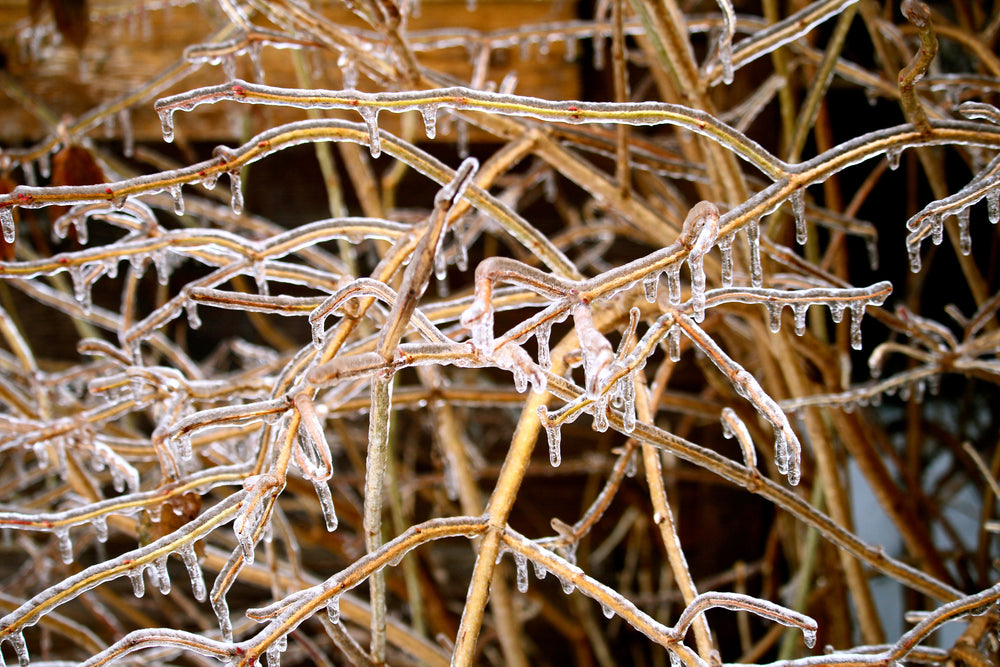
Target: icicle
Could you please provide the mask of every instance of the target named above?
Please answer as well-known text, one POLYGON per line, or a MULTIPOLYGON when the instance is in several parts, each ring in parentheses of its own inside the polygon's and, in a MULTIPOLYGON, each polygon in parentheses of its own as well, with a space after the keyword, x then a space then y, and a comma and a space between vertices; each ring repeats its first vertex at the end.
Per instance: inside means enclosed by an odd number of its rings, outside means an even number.
POLYGON ((174 139, 173 110, 170 108, 159 109, 158 113, 160 118, 163 138, 165 142, 172 143, 174 139))
POLYGON ((681 357, 680 344, 680 330, 678 326, 674 325, 669 329, 667 334, 668 346, 668 355, 672 362, 679 362, 681 357))
POLYGON ((428 139, 434 139, 436 136, 436 128, 437 106, 430 104, 425 105, 421 105, 420 110, 423 120, 426 135, 428 139))
POLYGON ((538 365, 542 368, 547 370, 551 367, 550 348, 549 346, 551 333, 551 323, 546 322, 538 325, 535 330, 535 335, 537 346, 538 365))
POLYGON ((43 179, 49 179, 51 176, 51 154, 47 151, 38 157, 38 161, 39 173, 43 179))
POLYGON ((877 242, 874 238, 868 237, 865 240, 866 249, 868 256, 871 271, 877 271, 879 268, 879 258, 877 242))
POLYGON ((795 220, 796 234, 796 242, 800 245, 804 245, 807 240, 807 232, 805 212, 805 193, 804 189, 801 188, 794 190, 790 197, 795 220))
POLYGON ((920 247, 919 243, 907 243, 907 249, 911 272, 918 273, 921 271, 921 262, 920 247))
POLYGON ((669 266, 666 270, 668 289, 668 299, 670 304, 675 305, 679 305, 681 301, 680 268, 680 264, 674 264, 669 266))
MULTIPOLYGON (((10 634, 4 637, 10 644, 14 650, 18 660, 20 667, 29 667, 30 660, 25 641, 22 632, 18 631, 10 634)), ((0 657, 0 664, 3 660, 2 655, 0 657)))
POLYGON ((72 564, 74 556, 68 527, 63 526, 56 529, 55 533, 58 543, 61 558, 64 564, 72 564))
POLYGON ((174 184, 169 186, 168 187, 168 192, 172 198, 174 203, 174 211, 176 215, 180 216, 184 214, 184 202, 182 192, 181 184, 174 184))
POLYGON ((595 430, 602 433, 607 431, 610 425, 607 414, 608 408, 608 394, 606 393, 593 402, 592 412, 594 420, 593 425, 595 430))
POLYGON ((564 54, 564 60, 568 63, 575 61, 578 54, 578 40, 567 35, 564 38, 564 45, 565 49, 564 54))
POLYGON ((634 454, 630 454, 626 461, 625 476, 630 479, 635 477, 638 471, 638 456, 634 454))
POLYGON ((902 152, 902 148, 892 148, 887 150, 886 156, 890 170, 894 171, 898 169, 902 152))
POLYGON ((776 333, 780 331, 783 307, 783 303, 779 301, 770 301, 766 304, 769 317, 769 328, 772 333, 776 333))
POLYGON ((251 268, 257 289, 259 294, 266 296, 269 295, 269 291, 266 272, 266 269, 264 261, 254 261, 251 268))
POLYGON ((219 171, 213 171, 215 172, 207 173, 200 183, 203 187, 208 190, 213 190, 217 184, 219 176, 219 171))
POLYGON ((492 305, 488 299, 481 299, 477 296, 469 307, 463 313, 460 320, 461 324, 470 330, 471 337, 474 347, 478 350, 492 356, 494 347, 493 330, 493 323, 494 319, 492 305))
POLYGON ((142 598, 145 591, 143 571, 144 567, 136 567, 128 572, 128 576, 132 584, 134 596, 137 598, 142 598))
POLYGON ((167 559, 165 556, 154 561, 155 572, 157 581, 156 582, 159 590, 162 595, 168 595, 171 590, 171 583, 167 567, 167 559))
POLYGON ((606 619, 612 619, 615 615, 614 610, 610 607, 602 603, 601 605, 602 613, 606 619))
POLYGON ((987 192, 986 196, 988 211, 988 217, 991 223, 995 225, 1000 221, 1000 188, 995 187, 987 192))
POLYGON ((929 219, 932 233, 932 241, 935 245, 939 245, 942 243, 943 239, 944 226, 943 221, 940 215, 936 213, 929 215, 929 219))
POLYGON ((229 171, 231 194, 231 209, 234 215, 241 215, 243 211, 243 194, 241 184, 241 180, 239 171, 229 171))
POLYGON ((77 237, 77 241, 82 245, 86 245, 89 239, 88 234, 88 228, 85 216, 75 216, 72 220, 77 237))
POLYGON ((762 286, 762 271, 759 240, 760 230, 759 225, 759 221, 753 220, 747 224, 746 231, 749 248, 750 262, 751 282, 752 286, 758 288, 762 286))
POLYGON ((67 269, 70 275, 74 290, 74 296, 76 300, 81 306, 85 314, 89 314, 92 304, 90 286, 86 279, 84 266, 78 265, 71 265, 67 269))
MULTIPOLYGON (((223 641, 230 642, 233 640, 232 627, 228 604, 223 595, 219 595, 219 597, 213 599, 212 604, 213 610, 216 615, 220 630, 221 637, 223 641)), ((213 596, 216 594, 213 589, 213 596)), ((216 586, 219 585, 217 580, 216 586)))
POLYGON ((320 502, 321 511, 324 517, 326 528, 328 532, 333 532, 337 530, 339 524, 339 520, 337 516, 331 492, 327 483, 319 481, 312 481, 320 502))
POLYGON ((34 162, 30 161, 24 161, 20 164, 22 171, 25 184, 31 187, 37 187, 38 183, 34 162))
POLYGON ((809 649, 814 648, 817 638, 817 630, 814 628, 803 628, 803 636, 804 642, 809 649))
POLYGON ((593 42, 593 68, 598 71, 603 71, 606 62, 605 43, 605 39, 603 34, 599 33, 594 35, 592 42, 593 42))
POLYGON ((0 206, 0 229, 1 227, 4 240, 8 243, 14 243, 16 232, 12 206, 0 206))
POLYGON ((378 158, 381 153, 381 148, 379 131, 378 126, 378 110, 370 107, 359 107, 358 110, 368 130, 370 153, 373 158, 378 158))
POLYGON ((520 553, 515 553, 514 555, 516 574, 516 585, 519 592, 523 594, 528 593, 528 580, 527 559, 525 555, 520 553))
POLYGON ((98 514, 91 519, 91 524, 94 528, 99 542, 103 543, 107 542, 108 536, 108 529, 106 515, 98 514))
POLYGON ((573 593, 575 586, 571 580, 559 577, 561 587, 564 593, 568 595, 573 593))
POLYGON ((620 388, 622 402, 623 428, 626 433, 631 433, 635 428, 637 422, 636 418, 635 403, 635 388, 631 374, 622 379, 617 383, 620 388))
POLYGON ((543 565, 535 561, 531 561, 531 562, 535 577, 539 580, 544 580, 547 575, 547 571, 543 565))
POLYGON ((337 65, 341 70, 342 84, 345 90, 356 90, 358 81, 358 70, 353 60, 343 51, 338 58, 337 65))
POLYGON ((964 208, 956 213, 960 236, 960 250, 962 254, 968 256, 971 252, 971 237, 969 228, 970 216, 970 212, 968 208, 964 208))
POLYGON ((340 611, 339 596, 333 596, 328 602, 326 606, 327 615, 329 620, 332 624, 340 624, 340 611))
POLYGON ((643 282, 644 293, 646 300, 650 303, 655 303, 658 289, 660 273, 658 272, 654 272, 644 277, 643 282))
POLYGON ((558 467, 561 463, 561 431, 559 425, 546 425, 545 429, 547 437, 549 451, 550 463, 553 467, 558 467))
POLYGON ((199 563, 197 555, 192 544, 185 544, 178 552, 188 572, 191 582, 193 596, 197 601, 202 602, 206 600, 207 593, 201 567, 199 563))
POLYGON ((850 306, 852 316, 850 325, 851 347, 856 350, 862 350, 861 325, 861 321, 865 311, 865 302, 855 302, 850 306))
POLYGON ((135 144, 133 126, 131 120, 131 115, 129 110, 126 108, 119 111, 118 117, 119 125, 122 131, 123 147, 123 155, 128 158, 133 157, 135 144))
POLYGON ((447 292, 447 283, 445 282, 447 278, 447 259, 444 252, 438 252, 434 257, 434 269, 435 277, 439 283, 439 289, 443 289, 447 292))
POLYGON ((277 643, 272 644, 266 649, 265 654, 268 667, 280 667, 281 652, 278 647, 277 643))
POLYGON ((199 329, 202 324, 197 308, 197 303, 192 299, 189 298, 185 300, 184 305, 188 321, 188 324, 191 329, 199 329))
POLYGON ((792 308, 794 316, 795 330, 796 335, 801 336, 805 333, 806 323, 807 305, 803 304, 794 304, 792 308))
POLYGON ((693 250, 688 257, 688 263, 691 275, 691 294, 692 316, 695 322, 700 322, 704 320, 706 300, 705 295, 706 279, 703 264, 703 255, 696 255, 693 250))
POLYGON ((158 283, 163 286, 167 286, 169 283, 170 275, 172 271, 170 265, 169 258, 166 250, 159 250, 152 253, 153 264, 156 270, 158 283))
POLYGON ((247 51, 250 58, 253 70, 255 82, 262 84, 265 82, 264 77, 264 72, 261 55, 262 45, 258 40, 251 42, 247 51))
POLYGON ((733 253, 732 251, 735 234, 730 234, 719 240, 719 245, 721 256, 721 279, 723 287, 731 287, 733 283, 733 253))
POLYGON ((468 124, 459 117, 456 124, 456 132, 457 136, 456 141, 458 154, 461 159, 466 159, 470 155, 469 142, 469 135, 468 124))
POLYGON ((227 54, 222 59, 223 73, 226 81, 233 81, 236 77, 236 64, 234 56, 231 54, 227 54))

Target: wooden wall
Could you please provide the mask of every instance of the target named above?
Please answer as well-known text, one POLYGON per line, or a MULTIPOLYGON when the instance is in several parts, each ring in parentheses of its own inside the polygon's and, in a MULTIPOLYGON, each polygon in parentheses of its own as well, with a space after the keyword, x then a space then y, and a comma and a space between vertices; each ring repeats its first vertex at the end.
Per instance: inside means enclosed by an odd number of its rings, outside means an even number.
MULTIPOLYGON (((226 23, 215 1, 90 0, 86 39, 81 50, 59 36, 52 15, 48 11, 33 25, 28 15, 27 0, 0 0, 0 49, 4 60, 0 78, 0 147, 29 144, 54 133, 61 119, 81 116, 107 102, 139 91, 161 73, 182 62, 185 47, 206 42, 226 23)), ((480 0, 475 11, 468 11, 464 0, 422 0, 420 15, 410 21, 410 32, 461 26, 483 31, 494 31, 515 26, 574 18, 574 2, 530 0, 480 0)), ((517 93, 549 98, 578 99, 580 86, 578 68, 564 57, 563 44, 555 43, 545 55, 535 46, 526 60, 518 47, 493 51, 488 79, 498 82, 511 70, 518 75, 517 93)), ((271 108, 253 110, 234 104, 216 104, 177 116, 177 134, 181 140, 232 141, 271 124, 304 118, 303 111, 271 108)), ((131 105, 128 115, 137 140, 158 140, 161 136, 159 121, 152 107, 156 98, 191 88, 223 82, 222 67, 206 64, 159 92, 147 94, 131 105)), ((466 48, 458 47, 417 54, 421 64, 468 82, 472 71, 466 48)), ((265 47, 262 55, 267 85, 296 86, 292 51, 265 47)), ((336 53, 314 49, 305 56, 315 78, 314 87, 336 89, 342 87, 336 53)), ((313 3, 334 21, 361 28, 359 21, 338 2, 319 0, 313 3)), ((237 76, 252 81, 253 70, 248 56, 237 57, 237 76)), ((92 137, 120 137, 121 125, 90 130, 92 137)), ((383 126, 392 130, 393 114, 382 114, 383 126)))

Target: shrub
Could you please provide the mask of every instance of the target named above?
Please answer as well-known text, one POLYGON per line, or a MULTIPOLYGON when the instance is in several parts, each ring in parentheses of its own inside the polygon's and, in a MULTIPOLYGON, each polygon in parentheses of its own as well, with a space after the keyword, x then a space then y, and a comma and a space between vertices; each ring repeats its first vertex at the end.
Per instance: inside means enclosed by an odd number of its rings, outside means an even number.
MULTIPOLYGON (((203 9, 222 29, 144 85, 4 152, 2 370, 0 385, 6 571, 0 637, 20 660, 202 662, 404 664, 704 664, 790 660, 784 664, 986 663, 996 655, 995 542, 989 537, 997 472, 995 231, 1000 211, 997 22, 975 3, 959 2, 948 16, 907 0, 898 19, 871 0, 827 0, 736 15, 728 0, 703 5, 618 0, 581 8, 582 19, 529 22, 512 29, 412 29, 416 2, 349 2, 353 23, 296 0, 224 2, 203 9), (519 46, 553 82, 563 56, 585 76, 578 100, 528 96, 497 66, 519 46), (218 107, 247 111, 243 139, 205 155, 183 137, 185 124, 218 107), (132 137, 127 118, 156 109, 166 143, 181 138, 172 159, 132 137), (98 125, 119 118, 122 142, 101 141, 98 125), (278 61, 296 66, 296 82, 269 79, 278 61), (920 613, 905 632, 891 598, 920 613), (444 122, 463 141, 431 142, 444 122), (964 622, 960 634, 931 635, 951 619, 964 622), (869 515, 885 515, 885 529, 868 535, 869 515), (236 78, 246 61, 256 65, 252 82, 236 78), (336 63, 338 85, 319 85, 336 63), (215 78, 213 85, 192 85, 190 74, 215 78), (74 348, 59 351, 53 329, 74 348)), ((117 16, 114 6, 93 26, 67 2, 51 2, 60 35, 44 19, 16 24, 7 37, 32 35, 35 59, 52 49, 81 53, 83 81, 100 76, 84 47, 117 16)), ((13 49, 3 89, 44 118, 44 101, 20 88, 13 49)))

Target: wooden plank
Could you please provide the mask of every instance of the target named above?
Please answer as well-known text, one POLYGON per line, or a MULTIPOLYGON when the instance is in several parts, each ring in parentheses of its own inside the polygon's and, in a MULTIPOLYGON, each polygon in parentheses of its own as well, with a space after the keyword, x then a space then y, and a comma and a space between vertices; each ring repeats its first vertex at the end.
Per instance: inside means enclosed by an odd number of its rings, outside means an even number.
MULTIPOLYGON (((108 101, 135 92, 165 70, 183 61, 185 47, 204 43, 227 22, 215 3, 138 3, 107 0, 91 0, 89 35, 82 51, 59 40, 50 16, 44 16, 33 29, 23 0, 0 0, 0 46, 6 59, 0 90, 0 144, 15 145, 34 142, 56 132, 61 118, 77 118, 108 101)), ((455 27, 489 31, 573 18, 575 8, 571 2, 526 0, 480 2, 476 11, 468 11, 464 0, 423 0, 419 16, 410 19, 409 33, 455 27)), ((519 46, 492 51, 487 79, 497 83, 509 72, 516 73, 519 93, 547 98, 578 99, 580 87, 578 68, 565 59, 564 44, 554 43, 525 54, 519 46)), ((238 104, 216 104, 177 116, 177 136, 188 141, 232 141, 270 125, 304 118, 304 112, 280 108, 253 109, 238 104)), ((221 67, 205 64, 178 82, 134 106, 128 113, 137 141, 158 140, 161 136, 160 123, 152 108, 154 99, 199 86, 218 84, 225 79, 221 67)), ((467 47, 458 46, 416 53, 420 64, 468 83, 473 73, 467 47)), ((265 47, 261 55, 267 85, 297 86, 292 51, 265 47)), ((304 51, 317 87, 336 89, 343 87, 335 53, 315 48, 304 51)), ((338 24, 362 28, 361 22, 338 3, 319 3, 324 14, 338 24)), ((236 58, 237 76, 253 81, 253 68, 247 55, 236 58)), ((121 137, 120 125, 91 131, 94 137, 121 137)), ((383 127, 392 131, 399 121, 394 114, 382 114, 383 127)), ((361 78, 360 88, 371 90, 370 83, 361 78)), ((342 117, 358 121, 352 113, 342 117)))

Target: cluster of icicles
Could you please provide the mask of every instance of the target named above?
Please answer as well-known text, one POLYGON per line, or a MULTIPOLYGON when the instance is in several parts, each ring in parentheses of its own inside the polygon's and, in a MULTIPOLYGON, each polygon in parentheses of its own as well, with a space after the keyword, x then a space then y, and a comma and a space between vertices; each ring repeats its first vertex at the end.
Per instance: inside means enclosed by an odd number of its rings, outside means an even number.
MULTIPOLYGON (((720 214, 715 204, 703 201, 692 208, 675 243, 648 256, 586 280, 563 279, 513 260, 492 257, 476 267, 475 294, 460 319, 470 333, 470 343, 458 343, 447 337, 418 309, 410 322, 446 355, 432 356, 432 362, 471 366, 495 366, 511 372, 519 389, 545 390, 552 364, 548 347, 552 323, 572 317, 586 379, 579 398, 552 414, 542 413, 553 465, 561 461, 559 425, 585 411, 592 413, 597 430, 609 428, 609 413, 620 414, 621 428, 627 433, 636 428, 634 374, 662 340, 668 340, 671 357, 679 357, 681 332, 709 357, 774 428, 776 466, 795 484, 799 477, 800 445, 785 415, 748 372, 726 355, 699 326, 708 308, 729 302, 766 304, 773 329, 780 325, 783 305, 793 308, 798 333, 808 305, 828 306, 836 317, 851 309, 855 331, 866 306, 881 304, 890 290, 885 282, 859 290, 823 287, 795 291, 732 286, 732 237, 719 240, 720 214), (647 301, 661 304, 663 313, 633 345, 615 350, 594 321, 594 305, 640 283, 647 301), (551 304, 498 341, 493 332, 493 286, 499 280, 533 290, 551 304), (723 288, 707 290, 704 259, 717 244, 723 254, 723 288), (685 261, 690 271, 690 300, 682 301, 680 269, 685 261), (533 334, 539 349, 537 364, 520 345, 533 334), (661 273, 666 275, 667 299, 657 299, 661 273)), ((328 529, 336 530, 337 518, 327 482, 333 473, 331 451, 309 389, 372 369, 353 368, 349 357, 333 360, 340 370, 317 366, 284 397, 203 410, 158 428, 156 438, 167 446, 172 465, 181 466, 192 457, 191 434, 204 427, 266 419, 287 430, 292 412, 298 417, 292 458, 301 474, 314 484, 328 529)), ((249 563, 267 522, 266 500, 281 492, 284 480, 264 472, 242 479, 243 488, 175 533, 124 556, 109 566, 131 579, 136 595, 144 594, 146 572, 161 591, 170 590, 165 565, 169 553, 177 553, 188 567, 196 599, 206 599, 205 585, 192 546, 199 532, 231 520, 242 558, 249 563)), ((324 346, 326 318, 344 308, 351 297, 367 293, 391 301, 397 297, 388 286, 370 279, 357 279, 325 299, 301 299, 267 294, 267 263, 260 261, 251 267, 234 247, 250 243, 225 233, 201 230, 203 250, 212 249, 221 266, 214 278, 218 283, 245 271, 255 275, 260 292, 228 306, 238 308, 312 304, 308 313, 316 348, 324 346)), ((65 256, 94 257, 94 261, 41 261, 5 264, 2 271, 27 277, 77 271, 75 296, 83 307, 89 307, 89 287, 123 258, 133 259, 140 268, 151 255, 164 276, 169 275, 170 231, 143 240, 138 232, 153 219, 145 207, 130 201, 125 212, 108 211, 107 205, 87 208, 89 213, 101 212, 136 234, 121 247, 134 249, 97 262, 98 250, 80 250, 65 256)), ((190 287, 168 306, 173 312, 150 317, 131 337, 136 345, 187 307, 190 318, 195 298, 208 299, 218 292, 209 283, 190 287)), ((270 248, 293 253, 327 225, 331 239, 346 236, 333 221, 306 226, 250 247, 260 257, 270 248)), ((130 367, 133 381, 148 377, 179 396, 194 385, 173 369, 130 367)), ((44 599, 30 600, 2 621, 6 626, 22 627, 38 620, 44 599)), ((73 518, 49 517, 60 525, 57 533, 64 559, 72 559, 69 531, 73 518)), ((366 235, 398 235, 404 228, 386 221, 362 221, 366 235)), ((225 637, 230 624, 224 589, 211 595, 225 637)), ((90 568, 61 584, 85 590, 94 574, 90 568)), ((23 641, 18 630, 4 637, 22 654, 23 641)), ((71 210, 71 218, 85 241, 85 219, 71 210)), ((731 426, 735 414, 726 414, 727 432, 744 433, 741 422, 731 426)), ((395 357, 405 365, 409 348, 404 343, 395 357)), ((137 398, 144 397, 141 381, 131 383, 137 398)), ((635 335, 639 309, 633 309, 630 330, 635 335)), ((95 565, 105 573, 110 564, 95 565)))

